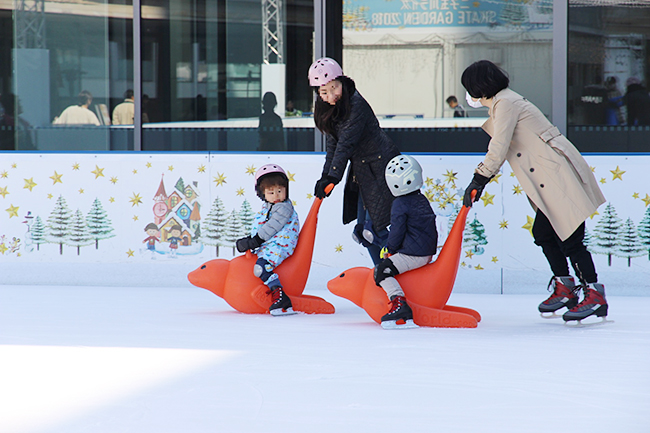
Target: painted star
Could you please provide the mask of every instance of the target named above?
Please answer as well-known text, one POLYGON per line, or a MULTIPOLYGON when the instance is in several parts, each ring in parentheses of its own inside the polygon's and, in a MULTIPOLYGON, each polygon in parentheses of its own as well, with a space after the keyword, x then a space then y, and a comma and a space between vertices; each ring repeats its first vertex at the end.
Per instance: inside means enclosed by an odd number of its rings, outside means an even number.
POLYGON ((116 184, 118 182, 118 178, 116 177, 112 177, 111 176, 110 181, 112 184, 116 184))
POLYGON ((246 174, 249 174, 254 176, 257 170, 255 166, 253 165, 246 167, 246 174))
POLYGON ((511 172, 510 173, 510 177, 516 177, 515 173, 513 172, 515 171, 511 172))
POLYGON ((622 180, 622 175, 627 171, 623 171, 619 169, 619 165, 618 167, 617 165, 616 170, 610 170, 610 171, 613 175, 613 179, 611 180, 615 180, 617 179, 622 180))
POLYGON ((499 228, 502 229, 507 229, 508 227, 508 221, 506 221, 505 219, 500 222, 499 223, 499 228))
POLYGON ((297 202, 295 200, 291 200, 292 205, 295 207, 297 206, 297 202))
POLYGON ((310 200, 315 197, 310 193, 307 194, 307 199, 310 200))
POLYGON ((522 226, 522 228, 528 230, 532 237, 532 229, 534 221, 534 218, 527 215, 527 220, 526 224, 522 226))
POLYGON ((49 193, 48 195, 47 193, 47 198, 50 199, 54 198, 53 197, 53 194, 49 193))
POLYGON ((105 177, 104 176, 103 172, 104 168, 99 168, 96 164, 96 166, 95 170, 91 171, 91 173, 95 174, 95 179, 96 179, 101 176, 101 177, 105 177))
POLYGON ((226 182, 226 177, 224 174, 217 172, 217 176, 213 178, 214 183, 215 181, 216 186, 221 186, 225 184, 226 182))
POLYGON ((133 169, 132 172, 134 175, 138 173, 137 169, 133 169))
POLYGON ((130 249, 126 252, 127 256, 128 257, 134 257, 134 251, 130 249))
POLYGON ((49 178, 53 180, 53 185, 57 183, 62 183, 61 176, 62 178, 62 174, 58 174, 55 169, 53 176, 52 176, 49 178))
POLYGON ((5 188, 0 188, 0 196, 1 194, 4 199, 8 193, 9 195, 8 189, 7 191, 8 187, 3 187, 5 188))
POLYGON ((79 163, 75 163, 72 165, 72 169, 76 171, 78 171, 80 169, 80 165, 79 163))
POLYGON ((500 173, 498 174, 497 174, 488 182, 491 183, 493 182, 498 184, 499 183, 498 179, 503 175, 500 173))
POLYGON ((339 244, 335 246, 335 252, 342 252, 343 250, 343 246, 339 244))
POLYGON ((460 263, 461 267, 464 268, 468 265, 463 261, 463 262, 460 263))
POLYGON ((435 198, 435 197, 434 193, 429 191, 425 191, 424 196, 430 201, 428 202, 433 202, 435 198))
POLYGON ((16 169, 17 168, 17 164, 16 163, 12 163, 11 166, 12 169, 16 169))
POLYGON ((518 195, 522 193, 523 191, 522 187, 519 185, 515 185, 513 188, 513 195, 518 195))
POLYGON ((0 178, 8 178, 8 173, 6 170, 1 173, 0 174, 0 178))
POLYGON ((146 168, 151 168, 152 166, 151 162, 147 162, 146 164, 146 168))
POLYGON ((110 197, 109 200, 110 203, 114 203, 115 202, 115 198, 114 197, 110 197))
POLYGON ((0 254, 4 254, 9 248, 5 246, 5 244, 4 243, 0 243, 0 254))
POLYGON ((427 177, 426 178, 426 179, 424 183, 428 186, 429 186, 429 187, 433 185, 433 180, 431 178, 427 177))
POLYGON ((473 257, 474 253, 470 250, 469 250, 467 251, 466 252, 465 258, 466 257, 467 257, 471 259, 473 257))
POLYGON ((641 199, 645 204, 645 205, 647 208, 649 204, 650 206, 650 197, 647 193, 645 197, 646 198, 641 199))
POLYGON ((84 194, 85 190, 82 188, 81 188, 78 190, 79 194, 84 194))
POLYGON ((493 256, 491 260, 492 262, 497 263, 498 261, 498 260, 497 256, 493 256))
POLYGON ((478 264, 473 268, 476 270, 483 270, 484 268, 479 264, 478 264))
POLYGON ((599 215, 599 213, 600 212, 596 211, 590 215, 589 218, 592 219, 597 215, 599 215))
POLYGON ((632 196, 634 199, 638 199, 639 198, 639 194, 638 192, 634 192, 632 196))
POLYGON ((135 214, 132 218, 134 222, 139 220, 139 217, 136 215, 135 214))
POLYGON ((485 193, 481 198, 482 201, 483 199, 484 205, 485 206, 487 206, 489 204, 494 204, 493 201, 495 195, 492 195, 486 192, 485 193))
POLYGON ((15 207, 12 203, 9 208, 5 210, 9 213, 9 218, 14 217, 18 217, 18 213, 19 207, 15 207))
POLYGON ((38 185, 33 181, 33 178, 29 178, 31 179, 24 179, 25 183, 23 189, 29 189, 30 193, 34 187, 38 185))
POLYGON ((605 178, 601 178, 599 182, 602 184, 605 184, 607 182, 605 178))
POLYGON ((128 200, 132 203, 132 207, 133 207, 142 203, 140 194, 133 193, 133 196, 128 200))
POLYGON ((446 182, 449 183, 453 183, 457 178, 456 176, 458 173, 451 170, 447 170, 445 174, 443 175, 446 179, 446 182))
POLYGON ((243 196, 245 192, 244 188, 241 188, 240 186, 240 188, 236 190, 236 195, 239 196, 243 196))
POLYGON ((295 183, 294 175, 295 177, 295 173, 290 173, 292 172, 287 171, 287 176, 289 181, 294 181, 295 183))
POLYGON ((197 168, 197 172, 200 173, 205 173, 206 169, 205 165, 201 165, 197 168))
POLYGON ((171 173, 174 169, 173 165, 169 165, 171 166, 168 166, 168 169, 171 173))
POLYGON ((592 166, 589 167, 593 174, 595 172, 596 168, 592 166))

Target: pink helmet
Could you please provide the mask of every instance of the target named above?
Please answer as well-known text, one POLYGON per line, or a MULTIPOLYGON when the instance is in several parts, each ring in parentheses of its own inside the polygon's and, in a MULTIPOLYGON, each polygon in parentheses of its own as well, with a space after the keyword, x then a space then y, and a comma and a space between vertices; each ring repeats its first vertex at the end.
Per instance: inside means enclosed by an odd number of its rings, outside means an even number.
POLYGON ((338 77, 343 75, 342 69, 336 61, 328 57, 324 57, 317 60, 310 66, 308 74, 309 82, 310 86, 314 87, 318 87, 326 84, 338 77))
POLYGON ((255 189, 258 196, 264 201, 264 191, 260 191, 259 184, 260 186, 260 179, 264 176, 274 173, 279 173, 283 176, 287 186, 287 198, 288 196, 288 177, 283 169, 279 165, 275 164, 266 164, 258 169, 255 175, 255 189))

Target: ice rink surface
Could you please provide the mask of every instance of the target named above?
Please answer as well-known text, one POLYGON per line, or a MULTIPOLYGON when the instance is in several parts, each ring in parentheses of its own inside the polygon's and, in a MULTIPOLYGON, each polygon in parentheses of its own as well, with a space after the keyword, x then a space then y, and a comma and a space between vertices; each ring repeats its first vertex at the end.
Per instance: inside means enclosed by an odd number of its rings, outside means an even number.
POLYGON ((477 329, 421 329, 386 332, 355 305, 326 291, 326 280, 310 279, 305 293, 323 297, 337 307, 334 315, 299 315, 279 317, 240 314, 210 292, 193 286, 171 287, 0 286, 0 433, 181 433, 368 432, 525 433, 557 431, 577 431, 593 433, 650 433, 650 297, 609 296, 611 324, 586 328, 567 328, 561 320, 540 319, 536 306, 547 294, 541 287, 538 295, 452 294, 451 304, 477 309, 484 316, 477 329))

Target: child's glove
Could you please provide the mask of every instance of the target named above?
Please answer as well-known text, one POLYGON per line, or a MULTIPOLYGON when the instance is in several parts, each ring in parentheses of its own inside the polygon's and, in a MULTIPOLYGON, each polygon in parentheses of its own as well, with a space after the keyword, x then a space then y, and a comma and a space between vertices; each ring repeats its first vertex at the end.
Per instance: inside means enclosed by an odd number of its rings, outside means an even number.
POLYGON ((380 257, 381 259, 385 259, 391 256, 392 255, 389 251, 387 246, 385 246, 381 249, 380 253, 380 257))
POLYGON ((265 242, 257 233, 254 237, 248 236, 240 239, 236 241, 236 247, 239 252, 244 252, 248 250, 253 250, 261 246, 265 242))

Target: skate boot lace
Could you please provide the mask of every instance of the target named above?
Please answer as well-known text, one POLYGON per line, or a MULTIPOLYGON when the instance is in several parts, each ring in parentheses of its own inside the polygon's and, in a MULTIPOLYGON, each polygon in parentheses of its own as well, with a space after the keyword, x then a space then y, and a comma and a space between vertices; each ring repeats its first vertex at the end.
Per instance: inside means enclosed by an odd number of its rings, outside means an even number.
POLYGON ((282 290, 279 288, 271 289, 269 288, 267 292, 267 294, 271 294, 272 299, 273 303, 277 302, 281 297, 282 293, 282 290))
POLYGON ((388 302, 392 305, 388 314, 391 314, 398 310, 402 305, 402 298, 403 297, 397 296, 388 302))
POLYGON ((577 286, 575 287, 582 289, 584 295, 584 299, 571 310, 577 311, 586 305, 594 304, 595 303, 599 304, 602 302, 601 297, 597 290, 591 288, 587 284, 583 285, 577 286))

